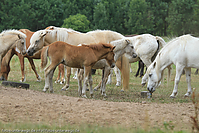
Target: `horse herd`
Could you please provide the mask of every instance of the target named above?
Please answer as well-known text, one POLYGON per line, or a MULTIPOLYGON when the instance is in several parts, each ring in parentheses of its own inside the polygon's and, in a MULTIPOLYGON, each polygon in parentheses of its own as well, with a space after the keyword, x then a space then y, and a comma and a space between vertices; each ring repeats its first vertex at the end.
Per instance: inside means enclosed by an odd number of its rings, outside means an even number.
POLYGON ((102 80, 95 89, 101 88, 101 94, 106 98, 106 94, 105 92, 107 83, 111 83, 112 67, 116 73, 117 85, 120 85, 121 79, 120 70, 122 74, 122 84, 123 86, 122 91, 129 90, 129 69, 130 71, 129 64, 138 61, 142 61, 148 69, 142 79, 142 85, 145 85, 148 81, 147 88, 151 94, 154 92, 156 88, 160 85, 164 69, 167 68, 170 76, 170 69, 172 64, 176 65, 176 73, 174 89, 170 97, 175 97, 177 94, 178 84, 184 69, 185 70, 188 89, 185 96, 190 96, 192 92, 191 85, 191 68, 199 68, 199 63, 197 59, 199 52, 197 48, 199 45, 199 39, 190 35, 183 35, 172 40, 167 43, 160 37, 149 34, 145 34, 128 37, 126 37, 119 33, 108 30, 98 30, 82 33, 71 29, 55 27, 56 26, 50 26, 45 29, 34 32, 32 32, 26 29, 14 30, 5 30, 0 35, 0 43, 1 47, 0 52, 0 71, 1 80, 7 80, 10 69, 10 61, 15 53, 19 58, 21 66, 22 76, 21 82, 25 82, 24 65, 24 57, 27 57, 30 63, 38 81, 42 80, 35 68, 33 59, 41 59, 41 68, 45 69, 45 85, 43 91, 46 92, 49 88, 49 92, 53 92, 53 87, 52 80, 54 72, 57 66, 59 66, 60 74, 62 71, 62 81, 64 77, 63 69, 64 70, 63 64, 66 68, 66 83, 62 90, 68 90, 70 83, 71 68, 77 68, 78 91, 80 96, 86 97, 86 89, 89 83, 90 96, 93 96, 92 78, 91 69, 102 69, 102 80), (47 66, 48 57, 51 63, 47 66), (82 80, 83 82, 83 88, 82 85, 82 80))

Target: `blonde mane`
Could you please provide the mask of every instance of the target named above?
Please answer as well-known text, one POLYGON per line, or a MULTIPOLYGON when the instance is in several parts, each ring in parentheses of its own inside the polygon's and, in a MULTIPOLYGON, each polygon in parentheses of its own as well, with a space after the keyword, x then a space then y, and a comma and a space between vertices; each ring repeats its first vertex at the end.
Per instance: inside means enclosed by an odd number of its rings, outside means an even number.
POLYGON ((23 33, 17 30, 13 29, 9 30, 5 30, 0 33, 0 36, 8 35, 12 34, 16 35, 20 35, 24 38, 26 38, 26 35, 23 33))

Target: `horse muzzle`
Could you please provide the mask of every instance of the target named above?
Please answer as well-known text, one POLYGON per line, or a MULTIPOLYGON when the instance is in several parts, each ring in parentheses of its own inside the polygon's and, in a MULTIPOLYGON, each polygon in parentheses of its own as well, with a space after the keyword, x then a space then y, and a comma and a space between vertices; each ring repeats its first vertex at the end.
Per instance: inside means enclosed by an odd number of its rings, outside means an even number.
POLYGON ((155 90, 155 88, 151 88, 147 87, 147 90, 152 94, 155 90))
POLYGON ((115 63, 112 63, 110 67, 113 68, 115 67, 115 63))
POLYGON ((134 53, 132 56, 134 58, 138 57, 136 56, 138 55, 134 53))
POLYGON ((28 57, 29 56, 33 56, 33 55, 35 51, 34 49, 28 49, 27 52, 28 57))

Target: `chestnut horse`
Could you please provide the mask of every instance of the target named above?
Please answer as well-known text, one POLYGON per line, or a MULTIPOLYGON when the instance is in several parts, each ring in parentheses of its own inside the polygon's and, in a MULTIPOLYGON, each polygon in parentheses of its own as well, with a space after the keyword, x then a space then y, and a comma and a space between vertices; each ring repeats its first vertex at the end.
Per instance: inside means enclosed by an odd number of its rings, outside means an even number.
MULTIPOLYGON (((41 78, 37 72, 36 69, 35 65, 33 61, 33 59, 40 59, 40 55, 41 51, 37 52, 38 53, 33 56, 28 56, 27 54, 23 55, 19 53, 15 50, 15 48, 14 48, 10 50, 9 50, 5 56, 4 57, 2 61, 1 68, 0 76, 0 80, 7 80, 9 72, 10 72, 10 61, 14 55, 17 55, 19 59, 21 67, 22 77, 20 81, 23 82, 25 82, 26 81, 24 67, 24 57, 28 58, 28 60, 36 76, 38 82, 39 80, 40 82, 41 78)), ((20 29, 19 31, 25 34, 26 34, 27 38, 26 36, 26 48, 28 48, 30 44, 30 39, 32 35, 34 32, 29 31, 31 30, 25 29, 20 29)))
MULTIPOLYGON (((93 65, 94 66, 96 62, 102 59, 106 59, 107 62, 110 66, 112 69, 115 65, 114 57, 114 53, 113 51, 115 47, 110 44, 102 44, 104 43, 86 45, 78 46, 71 45, 67 43, 59 41, 57 41, 43 48, 41 54, 41 66, 42 70, 47 64, 48 59, 47 58, 48 56, 51 62, 49 66, 45 69, 45 85, 43 91, 46 92, 48 88, 52 93, 53 91, 53 87, 52 80, 54 72, 57 66, 61 63, 67 66, 75 68, 79 68, 84 69, 84 83, 83 88, 82 90, 78 90, 80 95, 86 98, 86 88, 88 80, 92 77, 91 76, 90 72, 93 65)), ((93 95, 93 91, 91 87, 90 92, 91 98, 93 95)))

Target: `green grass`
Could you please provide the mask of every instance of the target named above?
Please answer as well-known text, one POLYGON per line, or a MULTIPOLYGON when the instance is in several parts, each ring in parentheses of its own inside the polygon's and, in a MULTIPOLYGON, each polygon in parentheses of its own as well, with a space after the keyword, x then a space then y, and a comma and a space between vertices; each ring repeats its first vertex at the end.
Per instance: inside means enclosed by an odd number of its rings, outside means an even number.
POLYGON ((75 125, 75 126, 70 125, 58 126, 57 124, 51 125, 44 124, 40 123, 41 124, 25 123, 10 123, 6 124, 4 123, 0 123, 0 132, 13 132, 18 133, 22 132, 29 133, 39 132, 39 133, 43 132, 47 133, 51 132, 54 133, 59 132, 78 133, 117 133, 188 133, 184 131, 174 131, 167 129, 169 128, 161 129, 154 129, 149 131, 147 130, 131 128, 117 127, 105 127, 97 125, 83 125, 79 126, 75 125))

